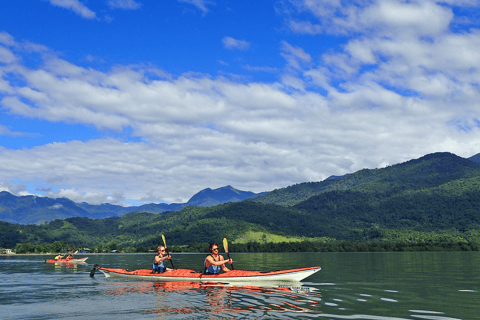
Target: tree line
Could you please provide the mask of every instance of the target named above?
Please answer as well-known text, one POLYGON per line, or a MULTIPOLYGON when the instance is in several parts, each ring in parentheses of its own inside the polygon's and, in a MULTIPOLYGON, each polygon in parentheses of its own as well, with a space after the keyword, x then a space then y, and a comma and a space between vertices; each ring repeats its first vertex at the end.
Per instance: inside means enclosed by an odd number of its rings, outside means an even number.
MULTIPOLYGON (((243 253, 270 252, 411 252, 434 251, 480 251, 480 243, 467 241, 451 242, 433 242, 429 243, 421 242, 393 242, 377 240, 375 241, 340 241, 323 243, 306 241, 300 242, 263 243, 253 242, 242 244, 229 244, 229 251, 243 253)), ((79 246, 57 241, 51 244, 39 244, 27 243, 17 244, 15 248, 16 253, 21 254, 27 254, 64 253, 69 250, 82 252, 83 248, 79 246)), ((90 249, 87 253, 107 253, 113 250, 121 251, 127 253, 139 253, 156 252, 156 245, 148 247, 121 247, 113 243, 102 244, 98 247, 90 249)), ((181 246, 175 245, 169 246, 169 251, 173 253, 190 252, 203 253, 208 253, 208 243, 189 243, 191 244, 181 246)))

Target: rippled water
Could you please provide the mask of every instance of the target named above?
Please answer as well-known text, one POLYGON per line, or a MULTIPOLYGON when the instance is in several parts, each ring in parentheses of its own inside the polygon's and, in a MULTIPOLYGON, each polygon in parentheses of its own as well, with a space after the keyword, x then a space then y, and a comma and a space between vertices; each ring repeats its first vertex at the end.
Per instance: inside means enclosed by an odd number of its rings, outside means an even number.
MULTIPOLYGON (((390 320, 417 319, 443 320, 464 319, 480 319, 480 252, 445 252, 440 253, 304 253, 232 254, 236 269, 265 271, 308 266, 322 266, 322 270, 299 284, 269 287, 255 285, 245 286, 232 286, 177 282, 161 283, 106 278, 100 273, 96 273, 94 279, 89 276, 93 263, 108 267, 149 268, 154 255, 124 255, 120 254, 90 255, 85 265, 56 266, 44 262, 45 256, 0 256, 0 319, 74 319, 87 317, 91 319, 324 319, 361 319, 390 320)), ((205 255, 191 254, 175 254, 174 266, 201 270, 205 255)))

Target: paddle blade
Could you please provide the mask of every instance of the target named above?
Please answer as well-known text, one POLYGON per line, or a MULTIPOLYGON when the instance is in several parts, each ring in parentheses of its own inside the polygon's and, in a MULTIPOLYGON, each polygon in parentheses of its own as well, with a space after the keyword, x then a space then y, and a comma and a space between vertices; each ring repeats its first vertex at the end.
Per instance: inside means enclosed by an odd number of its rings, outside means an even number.
POLYGON ((95 264, 93 268, 91 269, 90 276, 91 277, 93 278, 96 270, 97 270, 98 266, 98 264, 95 264))
POLYGON ((229 252, 228 247, 228 242, 226 238, 223 239, 223 244, 225 252, 229 253, 227 252, 229 252))
POLYGON ((167 247, 165 237, 162 233, 162 237, 163 241, 165 247, 167 247))

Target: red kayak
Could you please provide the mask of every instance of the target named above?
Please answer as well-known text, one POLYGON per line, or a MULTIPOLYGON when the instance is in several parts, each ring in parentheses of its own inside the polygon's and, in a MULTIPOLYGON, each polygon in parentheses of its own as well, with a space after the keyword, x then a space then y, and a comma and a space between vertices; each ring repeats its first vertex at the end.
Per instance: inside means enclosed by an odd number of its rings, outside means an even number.
POLYGON ((75 259, 76 258, 70 259, 47 259, 46 262, 51 263, 83 263, 89 258, 87 257, 83 258, 81 258, 75 259))
POLYGON ((215 275, 207 275, 188 269, 176 269, 172 271, 161 273, 155 273, 150 269, 143 269, 135 270, 108 268, 103 268, 99 267, 98 270, 102 272, 106 277, 118 277, 156 281, 184 281, 207 282, 230 282, 277 281, 298 282, 308 277, 321 270, 321 267, 309 267, 293 269, 266 272, 254 271, 232 270, 228 272, 215 275))

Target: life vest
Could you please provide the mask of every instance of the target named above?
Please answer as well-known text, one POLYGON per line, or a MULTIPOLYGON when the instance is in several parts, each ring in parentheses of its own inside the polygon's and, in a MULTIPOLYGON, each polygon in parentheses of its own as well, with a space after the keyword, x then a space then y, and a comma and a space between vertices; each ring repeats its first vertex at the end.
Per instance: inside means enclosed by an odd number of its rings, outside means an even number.
MULTIPOLYGON (((163 261, 160 264, 156 263, 155 262, 155 257, 154 260, 153 264, 152 268, 153 266, 153 271, 156 272, 160 272, 162 273, 166 271, 166 268, 163 261)), ((154 256, 156 257, 159 255, 154 256)))
MULTIPOLYGON (((211 265, 207 268, 206 269, 206 264, 208 256, 212 256, 213 260, 216 261, 214 257, 211 255, 207 255, 204 262, 205 270, 204 269, 204 274, 219 274, 221 267, 219 266, 211 265)), ((220 257, 218 258, 219 260, 217 261, 220 261, 220 257)))

